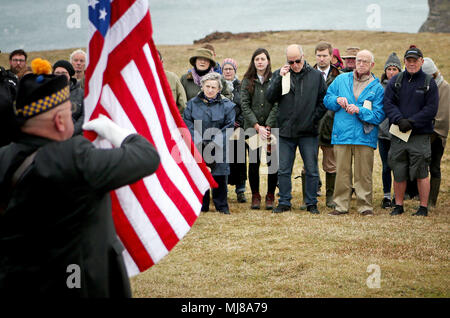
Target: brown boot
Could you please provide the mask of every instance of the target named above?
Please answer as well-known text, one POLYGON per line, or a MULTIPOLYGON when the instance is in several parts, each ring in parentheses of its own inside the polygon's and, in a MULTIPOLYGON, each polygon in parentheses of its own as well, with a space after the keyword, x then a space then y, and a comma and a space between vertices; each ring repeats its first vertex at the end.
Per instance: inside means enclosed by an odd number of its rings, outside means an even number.
POLYGON ((274 206, 274 194, 272 193, 267 193, 265 200, 265 206, 266 210, 272 210, 274 206))
POLYGON ((254 193, 253 192, 252 197, 251 209, 260 209, 261 201, 261 197, 259 193, 254 193))

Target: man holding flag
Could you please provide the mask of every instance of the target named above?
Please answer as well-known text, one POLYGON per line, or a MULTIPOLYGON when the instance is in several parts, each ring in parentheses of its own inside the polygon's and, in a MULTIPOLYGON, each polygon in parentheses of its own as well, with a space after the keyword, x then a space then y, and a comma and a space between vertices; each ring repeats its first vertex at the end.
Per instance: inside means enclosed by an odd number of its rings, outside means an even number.
POLYGON ((24 123, 22 128, 23 138, 0 150, 1 169, 0 174, 0 251, 0 295, 41 295, 87 297, 131 297, 128 277, 146 270, 165 256, 190 229, 200 212, 203 193, 212 186, 217 186, 203 161, 197 162, 194 158, 201 158, 190 139, 187 145, 178 128, 186 127, 177 109, 151 36, 152 32, 147 0, 89 0, 90 36, 85 88, 85 135, 92 143, 80 136, 72 138, 73 125, 70 116, 67 80, 61 76, 29 74, 22 79, 16 104, 16 114, 24 123), (92 144, 98 147, 115 149, 96 149, 92 144))

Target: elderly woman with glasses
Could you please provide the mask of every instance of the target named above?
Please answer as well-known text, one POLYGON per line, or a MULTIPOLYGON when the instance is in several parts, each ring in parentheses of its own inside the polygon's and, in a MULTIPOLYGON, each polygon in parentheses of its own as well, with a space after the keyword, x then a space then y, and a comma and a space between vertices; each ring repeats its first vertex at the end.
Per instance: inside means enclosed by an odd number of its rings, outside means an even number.
MULTIPOLYGON (((201 153, 204 160, 209 167, 214 178, 218 185, 218 188, 213 188, 212 193, 213 200, 216 210, 224 214, 230 214, 227 199, 227 177, 230 172, 229 164, 226 156, 228 139, 227 132, 228 127, 228 134, 232 133, 235 120, 235 104, 219 93, 223 88, 220 74, 213 72, 203 76, 201 80, 201 91, 195 97, 188 101, 183 117, 195 144, 201 153)), ((205 212, 209 211, 210 197, 210 192, 208 189, 203 199, 202 211, 205 212)))

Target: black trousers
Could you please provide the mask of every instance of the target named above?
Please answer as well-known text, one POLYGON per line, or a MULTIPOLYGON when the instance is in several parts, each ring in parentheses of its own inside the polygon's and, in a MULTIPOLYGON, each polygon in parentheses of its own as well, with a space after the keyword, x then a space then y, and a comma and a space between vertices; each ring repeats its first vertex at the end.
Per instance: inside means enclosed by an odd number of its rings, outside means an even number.
MULTIPOLYGON (((229 210, 227 199, 227 175, 221 176, 213 176, 214 180, 218 183, 218 188, 212 188, 212 194, 213 202, 216 210, 219 211, 229 210)), ((210 199, 210 190, 207 190, 203 198, 202 211, 205 212, 209 211, 210 199)))
MULTIPOLYGON (((253 152, 249 148, 249 164, 248 177, 251 190, 252 194, 260 192, 260 175, 259 171, 260 165, 260 152, 261 148, 256 149, 258 150, 253 150, 258 153, 256 155, 257 161, 252 163, 253 156, 250 156, 250 152, 253 152)), ((277 184, 278 180, 278 170, 276 172, 268 175, 268 184, 267 193, 274 194, 277 184)), ((272 163, 268 162, 268 165, 272 163)))

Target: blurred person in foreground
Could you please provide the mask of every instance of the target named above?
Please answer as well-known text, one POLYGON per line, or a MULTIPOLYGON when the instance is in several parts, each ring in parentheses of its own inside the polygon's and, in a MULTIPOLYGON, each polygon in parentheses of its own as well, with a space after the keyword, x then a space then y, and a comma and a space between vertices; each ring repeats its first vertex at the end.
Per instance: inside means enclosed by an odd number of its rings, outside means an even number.
POLYGON ((72 104, 69 98, 70 90, 66 76, 51 75, 50 62, 39 59, 33 67, 35 74, 26 74, 20 82, 15 107, 15 114, 21 125, 21 134, 16 141, 0 149, 0 282, 0 295, 4 297, 131 297, 131 292, 129 280, 122 256, 123 246, 117 237, 112 217, 110 191, 134 182, 155 172, 159 164, 159 156, 154 147, 143 137, 120 127, 106 117, 102 116, 85 124, 84 129, 93 131, 113 144, 114 149, 98 149, 81 135, 73 137, 72 104))

